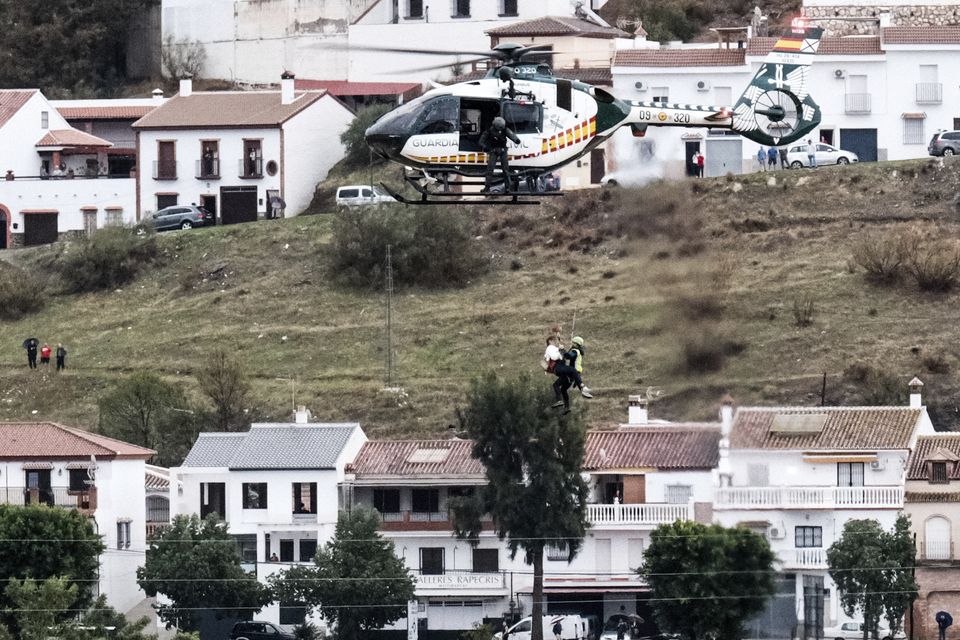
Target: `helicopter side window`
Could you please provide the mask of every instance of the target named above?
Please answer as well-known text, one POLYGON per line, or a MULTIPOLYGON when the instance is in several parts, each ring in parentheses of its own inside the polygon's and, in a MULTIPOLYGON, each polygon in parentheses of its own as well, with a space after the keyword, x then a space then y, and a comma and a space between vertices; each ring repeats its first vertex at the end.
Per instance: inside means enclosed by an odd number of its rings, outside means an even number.
POLYGON ((522 103, 505 101, 502 106, 502 114, 506 122, 508 127, 518 134, 534 134, 542 132, 542 105, 535 103, 522 103))
POLYGON ((494 118, 500 114, 500 102, 494 99, 470 98, 462 98, 460 102, 459 122, 460 134, 460 151, 480 152, 479 139, 483 132, 490 127, 494 118))
POLYGON ((453 96, 443 96, 435 99, 427 103, 414 128, 417 133, 423 134, 452 133, 458 131, 459 99, 453 96))

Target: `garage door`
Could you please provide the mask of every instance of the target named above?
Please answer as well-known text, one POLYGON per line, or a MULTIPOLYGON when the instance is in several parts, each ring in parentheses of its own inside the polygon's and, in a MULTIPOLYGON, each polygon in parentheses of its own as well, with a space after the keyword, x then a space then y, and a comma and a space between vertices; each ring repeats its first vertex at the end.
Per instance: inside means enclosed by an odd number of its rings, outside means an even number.
POLYGON ((721 136, 708 136, 705 141, 705 162, 704 173, 705 177, 714 177, 723 176, 728 173, 739 174, 743 173, 743 156, 742 139, 738 136, 721 136))
POLYGON ((840 129, 840 148, 857 154, 860 162, 873 162, 877 161, 877 129, 840 129))
POLYGON ((24 212, 24 246, 32 246, 52 243, 57 241, 58 235, 58 212, 24 212))
POLYGON ((257 202, 257 187, 221 187, 220 191, 221 197, 221 224, 231 224, 256 221, 258 217, 257 202))

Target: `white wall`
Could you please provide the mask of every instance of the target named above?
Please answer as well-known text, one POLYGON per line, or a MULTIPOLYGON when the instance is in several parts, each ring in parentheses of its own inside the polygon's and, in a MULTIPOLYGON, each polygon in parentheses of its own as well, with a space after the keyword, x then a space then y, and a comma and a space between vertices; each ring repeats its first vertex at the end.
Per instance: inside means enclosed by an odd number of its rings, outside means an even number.
POLYGON ((283 131, 284 160, 282 167, 284 174, 284 199, 287 205, 286 216, 298 215, 310 204, 317 184, 325 179, 330 169, 344 157, 345 151, 339 136, 347 129, 354 118, 354 114, 335 98, 328 94, 284 124, 283 131))
POLYGON ((26 176, 36 176, 40 174, 41 160, 35 145, 47 133, 52 130, 59 130, 72 128, 40 92, 36 92, 0 130, 0 146, 3 150, 3 157, 0 171, 4 174, 11 169, 15 175, 26 176), (44 110, 48 113, 48 128, 41 128, 41 115, 44 110))
MULTIPOLYGON (((800 451, 790 450, 779 451, 767 450, 750 450, 732 449, 730 453, 730 461, 733 472, 731 482, 732 486, 750 486, 748 472, 749 465, 766 465, 768 469, 769 486, 837 486, 837 462, 804 462, 804 456, 800 451)), ((882 469, 872 469, 870 463, 864 463, 864 486, 902 486, 904 482, 904 472, 908 452, 904 450, 881 450, 876 453, 882 469)))
POLYGON ((138 177, 140 193, 140 219, 157 210, 156 193, 178 193, 178 205, 200 204, 200 195, 213 195, 217 196, 218 216, 221 203, 220 188, 230 186, 256 186, 258 190, 258 212, 266 211, 265 199, 267 189, 280 189, 281 171, 274 176, 267 175, 266 166, 270 160, 281 163, 279 128, 251 128, 241 129, 140 130, 139 135, 138 177), (261 139, 264 176, 258 179, 239 179, 239 163, 243 156, 243 139, 261 139), (158 144, 159 140, 176 140, 177 180, 153 180, 153 166, 158 154, 158 144), (220 180, 200 180, 196 178, 196 162, 201 159, 201 140, 219 140, 220 180))
POLYGON ((59 212, 58 223, 60 232, 84 230, 82 207, 92 206, 97 208, 97 225, 99 229, 107 224, 106 207, 121 207, 123 222, 127 224, 135 223, 136 205, 136 181, 132 178, 111 179, 106 178, 88 179, 76 178, 72 180, 49 180, 29 179, 10 181, 0 180, 0 205, 5 206, 11 212, 11 222, 18 226, 11 229, 12 235, 22 234, 24 229, 23 210, 54 209, 59 212))

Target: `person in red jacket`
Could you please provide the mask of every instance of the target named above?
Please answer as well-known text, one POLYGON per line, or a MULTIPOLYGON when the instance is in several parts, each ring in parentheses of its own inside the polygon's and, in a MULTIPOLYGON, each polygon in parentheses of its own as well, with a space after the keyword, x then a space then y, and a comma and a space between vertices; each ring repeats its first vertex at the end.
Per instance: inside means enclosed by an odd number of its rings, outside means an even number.
POLYGON ((50 362, 50 358, 52 351, 51 347, 45 343, 40 351, 41 360, 41 364, 48 366, 50 362))

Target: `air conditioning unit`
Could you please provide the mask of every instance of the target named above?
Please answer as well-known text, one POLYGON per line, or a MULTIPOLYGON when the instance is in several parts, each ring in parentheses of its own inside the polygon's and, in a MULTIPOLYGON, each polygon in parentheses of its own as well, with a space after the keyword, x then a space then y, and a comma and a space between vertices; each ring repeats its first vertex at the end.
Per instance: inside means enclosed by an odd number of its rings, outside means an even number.
POLYGON ((701 80, 697 82, 697 91, 710 91, 710 82, 706 80, 701 80))
POLYGON ((769 539, 782 539, 786 536, 784 530, 782 527, 772 526, 769 530, 769 539))
POLYGON ((835 69, 834 72, 835 78, 840 79, 842 79, 846 77, 846 71, 843 69, 835 69))
POLYGON ((635 83, 635 89, 639 91, 646 91, 648 88, 648 84, 642 81, 638 81, 636 82, 635 83))
POLYGON ((870 468, 877 471, 884 470, 885 466, 884 462, 878 459, 870 462, 870 468))

